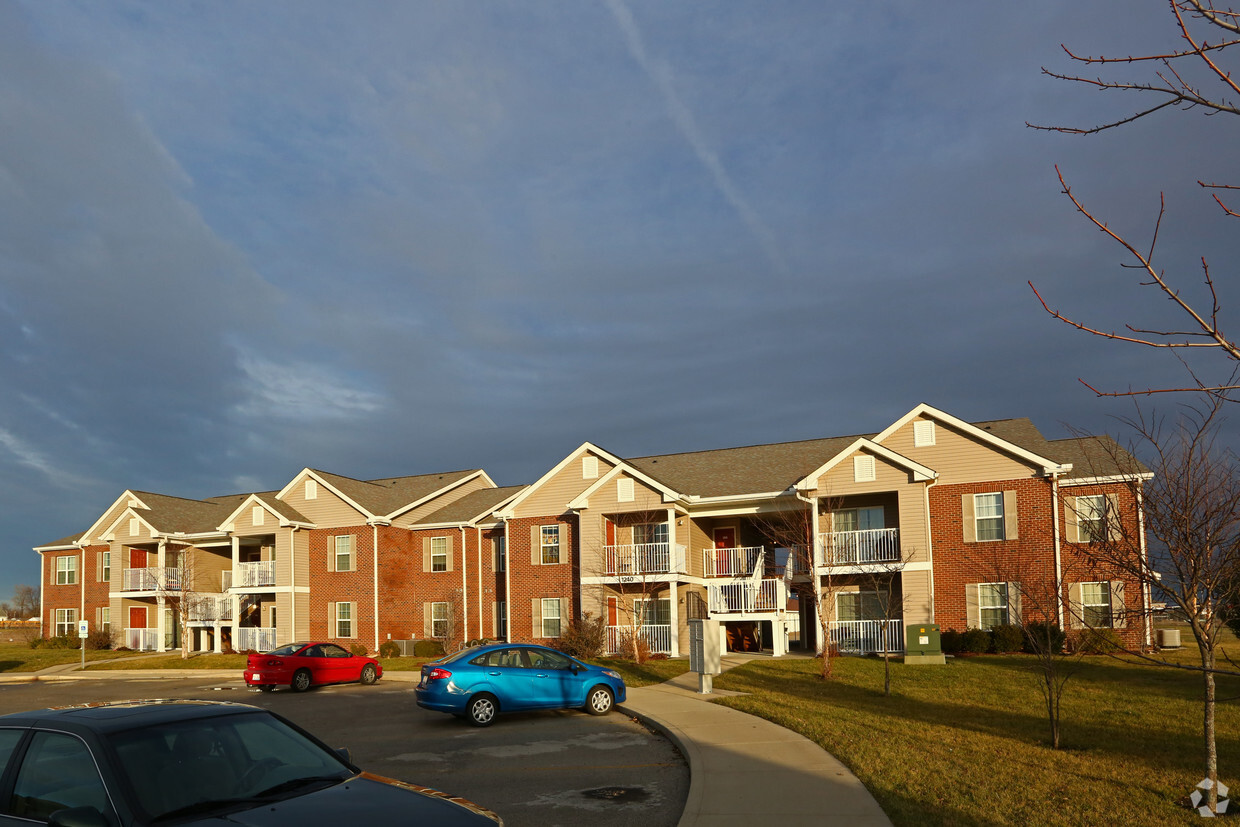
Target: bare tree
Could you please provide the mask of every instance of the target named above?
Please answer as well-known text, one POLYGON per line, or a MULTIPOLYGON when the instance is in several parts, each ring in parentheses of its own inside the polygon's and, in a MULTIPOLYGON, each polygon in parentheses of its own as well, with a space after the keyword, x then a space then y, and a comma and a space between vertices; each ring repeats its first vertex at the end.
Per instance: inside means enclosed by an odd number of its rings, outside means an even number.
POLYGON ((179 634, 181 659, 189 659, 190 624, 206 598, 199 594, 196 588, 197 555, 203 552, 189 546, 165 551, 165 564, 155 581, 157 595, 162 598, 165 607, 172 610, 179 634), (175 555, 174 565, 167 565, 169 555, 175 555))
MULTIPOLYGON (((1082 547, 1089 562, 1107 570, 1121 572, 1185 618, 1200 655, 1194 666, 1136 650, 1133 654, 1168 667, 1199 671, 1202 682, 1203 745, 1205 776, 1212 782, 1207 805, 1213 810, 1217 802, 1218 771, 1215 726, 1216 674, 1240 675, 1240 668, 1228 661, 1226 669, 1219 666, 1222 627, 1240 612, 1240 463, 1235 454, 1217 443, 1217 424, 1224 401, 1216 394, 1208 394, 1198 407, 1185 406, 1171 421, 1139 412, 1126 423, 1137 435, 1133 453, 1145 454, 1153 478, 1132 471, 1123 475, 1132 495, 1143 501, 1144 527, 1136 527, 1117 521, 1104 533, 1082 547), (1145 533, 1151 542, 1146 554, 1145 533)), ((1108 621, 1081 613, 1077 615, 1082 626, 1110 625, 1108 621)))
POLYGON ((891 696, 890 651, 892 647, 888 645, 890 625, 894 623, 902 627, 906 600, 902 579, 899 591, 895 590, 897 579, 916 555, 916 549, 901 547, 899 556, 896 560, 867 564, 863 578, 877 595, 884 667, 884 696, 891 696))
MULTIPOLYGON (((1153 104, 1088 127, 1028 125, 1033 128, 1077 135, 1091 135, 1132 123, 1166 109, 1200 110, 1209 115, 1240 115, 1240 107, 1234 102, 1240 94, 1240 74, 1227 62, 1238 53, 1226 51, 1240 44, 1240 17, 1236 11, 1217 8, 1212 0, 1167 0, 1181 46, 1163 52, 1117 57, 1087 56, 1062 46, 1071 61, 1109 71, 1117 68, 1126 76, 1110 79, 1042 70, 1045 75, 1098 90, 1131 93, 1153 104), (1148 66, 1150 74, 1140 74, 1148 66)), ((1204 291, 1196 300, 1185 295, 1179 286, 1182 279, 1171 278, 1153 262, 1166 205, 1161 198, 1157 217, 1148 244, 1138 243, 1116 231, 1075 196, 1057 167, 1063 191, 1081 215, 1126 251, 1127 267, 1139 272, 1141 286, 1151 287, 1173 304, 1184 323, 1183 329, 1126 325, 1127 332, 1109 331, 1076 319, 1052 308, 1031 281, 1030 285, 1046 311, 1061 322, 1098 337, 1173 352, 1187 370, 1192 384, 1180 387, 1149 387, 1143 390, 1103 391, 1083 379, 1079 380, 1099 396, 1143 395, 1197 390, 1230 399, 1240 385, 1235 363, 1240 362, 1240 344, 1224 327, 1219 298, 1207 259, 1201 257, 1204 291), (1233 365, 1226 379, 1211 375, 1213 368, 1201 360, 1207 352, 1221 356, 1233 365)), ((1238 185, 1198 180, 1199 186, 1208 190, 1225 216, 1240 218, 1240 213, 1225 200, 1238 185)))
POLYGON ((631 651, 636 663, 643 663, 650 652, 649 629, 659 618, 658 595, 671 589, 665 575, 673 569, 675 551, 664 534, 668 517, 666 509, 649 508, 623 514, 615 523, 617 531, 628 531, 630 542, 604 545, 598 558, 602 573, 621 578, 619 594, 603 594, 604 603, 608 597, 616 597, 615 604, 617 625, 625 627, 618 642, 621 653, 631 651))
MULTIPOLYGON (((775 510, 760 512, 754 518, 756 528, 769 545, 789 550, 785 569, 792 571, 791 585, 800 600, 813 602, 819 624, 822 653, 821 677, 828 680, 833 677, 831 622, 835 614, 836 596, 846 581, 835 572, 836 556, 832 545, 823 548, 823 573, 818 576, 818 538, 814 536, 814 501, 798 497, 796 502, 775 510)), ((819 499, 819 509, 829 515, 839 501, 819 499)))
POLYGON ((25 620, 39 616, 40 606, 39 588, 28 585, 20 584, 15 587, 14 596, 10 604, 12 612, 17 619, 25 620))

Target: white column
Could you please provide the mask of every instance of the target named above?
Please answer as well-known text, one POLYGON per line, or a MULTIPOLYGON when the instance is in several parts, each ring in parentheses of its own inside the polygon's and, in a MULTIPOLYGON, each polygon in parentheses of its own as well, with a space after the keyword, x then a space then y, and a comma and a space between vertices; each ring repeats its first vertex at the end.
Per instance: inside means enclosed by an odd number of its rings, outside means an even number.
POLYGON ((680 625, 678 605, 679 599, 677 584, 674 580, 673 582, 669 583, 670 599, 671 648, 670 657, 680 657, 679 646, 679 637, 680 625))
MULTIPOLYGON (((167 651, 165 645, 165 599, 162 595, 156 597, 156 620, 157 642, 156 651, 162 652, 167 651)), ((161 543, 159 558, 162 562, 163 556, 163 549, 161 543)))

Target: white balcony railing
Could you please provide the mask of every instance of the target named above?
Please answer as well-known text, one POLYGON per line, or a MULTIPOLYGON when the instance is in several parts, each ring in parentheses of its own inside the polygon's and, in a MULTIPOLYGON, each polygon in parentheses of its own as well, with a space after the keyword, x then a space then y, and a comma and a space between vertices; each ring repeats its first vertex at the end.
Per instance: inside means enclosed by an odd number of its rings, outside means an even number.
POLYGON ((647 544, 611 545, 604 547, 605 576, 633 576, 681 572, 685 571, 685 547, 680 545, 673 547, 668 543, 645 543, 647 544))
POLYGON ((241 651, 252 650, 260 652, 266 652, 276 648, 276 629, 269 627, 243 627, 235 629, 235 636, 234 649, 241 651))
POLYGON ((847 621, 837 621, 829 623, 829 634, 831 643, 842 653, 854 654, 895 653, 904 652, 904 627, 902 618, 893 618, 887 621, 875 620, 847 621), (885 622, 886 630, 882 628, 885 622))
POLYGON ((246 588, 252 587, 275 586, 275 561, 268 561, 246 562, 238 563, 233 571, 231 586, 246 588))
POLYGON ((714 548, 703 550, 704 570, 705 576, 712 577, 728 577, 747 576, 752 573, 762 551, 763 547, 714 548))
POLYGON ((225 595, 199 595, 191 599, 189 610, 189 621, 194 622, 212 622, 226 620, 232 620, 233 598, 225 595))
POLYGON ((125 628, 126 647, 132 650, 141 651, 155 651, 158 647, 158 629, 148 628, 125 628))
POLYGON ((128 591, 154 591, 162 589, 177 590, 181 589, 181 571, 176 567, 147 567, 145 568, 127 568, 123 570, 122 589, 128 591))
POLYGON ((856 565, 900 561, 900 548, 897 528, 885 528, 855 531, 824 533, 819 535, 821 555, 819 559, 819 565, 856 565))
POLYGON ((708 609, 712 614, 733 613, 778 612, 786 609, 788 597, 787 585, 783 579, 768 578, 755 583, 750 579, 723 584, 708 584, 708 609))
MULTIPOLYGON (((637 626, 637 634, 646 641, 651 653, 670 654, 672 650, 671 644, 673 631, 671 625, 653 624, 637 626)), ((607 645, 609 653, 614 654, 620 651, 621 643, 625 636, 634 633, 634 628, 627 626, 607 626, 607 645)))
POLYGON ((232 587, 232 578, 233 574, 231 570, 225 570, 221 572, 221 591, 226 592, 232 587))

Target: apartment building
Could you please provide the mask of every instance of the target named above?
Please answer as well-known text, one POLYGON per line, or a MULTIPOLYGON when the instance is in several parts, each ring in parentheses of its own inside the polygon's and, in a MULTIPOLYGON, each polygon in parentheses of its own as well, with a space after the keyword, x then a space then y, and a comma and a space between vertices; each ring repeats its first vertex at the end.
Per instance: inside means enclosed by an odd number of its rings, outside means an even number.
POLYGON ((385 640, 436 638, 455 646, 477 637, 553 643, 570 621, 586 613, 604 618, 613 651, 638 637, 654 652, 687 653, 690 618, 719 618, 733 648, 785 652, 791 646, 820 649, 828 640, 842 651, 902 650, 904 623, 929 623, 959 629, 1046 618, 1066 627, 1109 625, 1134 646, 1149 642, 1145 595, 1131 579, 1088 565, 1086 544, 1116 529, 1140 534, 1139 505, 1128 482, 1148 473, 1105 437, 1047 441, 1027 418, 969 423, 925 404, 871 434, 626 459, 587 441, 528 486, 498 487, 482 469, 365 481, 306 468, 279 491, 192 500, 127 490, 87 531, 39 547, 43 569, 43 622, 47 635, 73 629, 79 616, 113 631, 119 643, 138 650, 176 648, 184 625, 192 650, 267 649, 296 639, 317 638, 376 649, 385 640))

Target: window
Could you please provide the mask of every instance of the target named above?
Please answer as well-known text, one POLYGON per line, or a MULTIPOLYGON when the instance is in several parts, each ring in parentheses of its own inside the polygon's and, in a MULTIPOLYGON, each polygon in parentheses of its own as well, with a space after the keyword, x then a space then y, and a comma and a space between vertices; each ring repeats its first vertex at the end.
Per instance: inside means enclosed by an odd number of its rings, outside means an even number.
POLYGON ((430 570, 433 572, 444 572, 448 571, 448 537, 436 537, 429 540, 430 546, 430 570))
POLYGON ((928 420, 919 420, 914 423, 914 447, 925 447, 935 445, 935 422, 928 420))
POLYGON ((72 585, 77 583, 77 556, 62 556, 56 558, 56 566, 55 581, 56 585, 72 585))
POLYGON ((974 494, 974 513, 976 529, 976 537, 977 541, 1004 540, 1004 506, 1002 493, 974 494))
POLYGON ((859 482, 874 481, 876 478, 875 461, 873 456, 867 455, 854 457, 854 481, 859 482))
POLYGON ((100 552, 99 569, 99 579, 102 583, 110 581, 110 551, 100 552))
POLYGON ((501 572, 506 570, 506 536, 501 536, 493 539, 494 559, 495 571, 501 572))
POLYGON ((304 497, 307 500, 317 499, 317 481, 313 480, 305 480, 304 497))
POLYGON ((1078 496, 1075 501, 1075 508, 1077 523, 1077 540, 1082 543, 1102 541, 1107 539, 1107 519, 1106 497, 1102 495, 1078 496))
POLYGON ((334 536, 334 571, 349 571, 353 570, 353 535, 334 536))
POLYGON ((1086 626, 1096 628, 1101 627, 1108 628, 1114 626, 1112 611, 1111 586, 1109 582, 1081 583, 1082 618, 1086 626))
POLYGON ((561 622, 559 598, 541 599, 542 638, 556 638, 560 637, 561 622))
POLYGON ((669 540, 669 527, 667 523, 654 523, 650 524, 638 524, 633 526, 633 541, 634 545, 655 544, 667 544, 669 540))
POLYGON ((598 475, 598 458, 594 456, 584 456, 582 459, 582 467, 583 479, 597 479, 598 475))
POLYGON ((625 477, 617 480, 617 498, 618 502, 632 502, 634 499, 634 483, 632 478, 625 477))
POLYGON ((77 636, 77 609, 55 609, 55 636, 77 636))
POLYGON ((354 607, 354 603, 335 603, 335 633, 334 637, 343 638, 349 638, 354 636, 353 631, 354 607))
POLYGON ((982 629, 988 630, 997 625, 1007 624, 1009 620, 1009 607, 1008 584, 1004 583, 987 583, 978 585, 979 624, 982 629))
POLYGON ((836 598, 837 620, 844 622, 857 621, 880 620, 885 618, 884 602, 877 591, 857 591, 837 594, 836 598))
POLYGON ((637 599, 633 600, 634 610, 640 625, 656 625, 669 626, 671 622, 670 598, 659 598, 657 599, 637 599))
POLYGON ((508 625, 506 601, 500 601, 495 604, 495 623, 496 637, 501 638, 506 638, 508 633, 508 625))
POLYGON ((543 525, 540 531, 541 564, 557 564, 561 562, 560 553, 560 525, 543 525))
POLYGON ((110 613, 110 607, 99 607, 97 615, 97 625, 99 629, 105 632, 110 632, 111 628, 110 613))
POLYGON ((431 616, 430 635, 432 638, 443 639, 448 636, 449 628, 449 604, 446 602, 431 602, 431 616))

